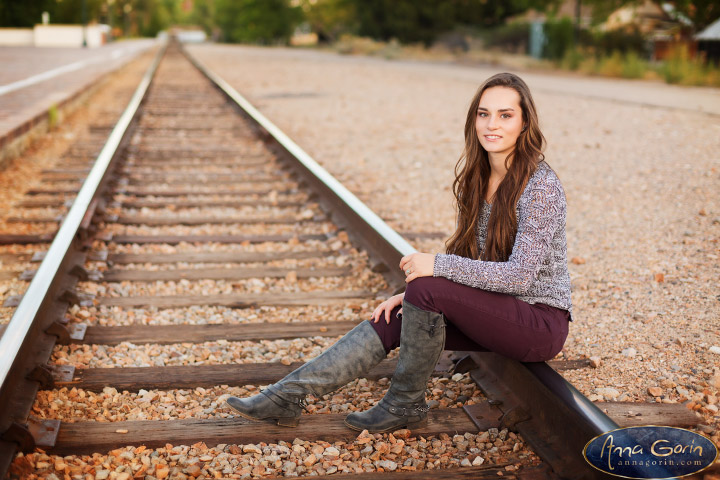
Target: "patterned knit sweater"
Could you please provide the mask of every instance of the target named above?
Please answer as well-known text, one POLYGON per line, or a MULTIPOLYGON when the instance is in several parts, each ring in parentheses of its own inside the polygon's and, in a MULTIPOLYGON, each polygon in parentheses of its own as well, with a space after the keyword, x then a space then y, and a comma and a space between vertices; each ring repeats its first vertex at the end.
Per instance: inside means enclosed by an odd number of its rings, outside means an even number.
MULTIPOLYGON (((447 278, 458 283, 481 289, 514 295, 519 299, 528 303, 542 303, 572 312, 570 280, 567 261, 566 224, 566 199, 561 183, 552 169, 543 160, 529 180, 517 204, 518 229, 511 255, 506 262, 492 262, 471 259, 451 254, 439 254, 435 255, 433 276, 447 278)), ((479 252, 484 248, 491 205, 484 202, 477 230, 477 239, 479 252)))

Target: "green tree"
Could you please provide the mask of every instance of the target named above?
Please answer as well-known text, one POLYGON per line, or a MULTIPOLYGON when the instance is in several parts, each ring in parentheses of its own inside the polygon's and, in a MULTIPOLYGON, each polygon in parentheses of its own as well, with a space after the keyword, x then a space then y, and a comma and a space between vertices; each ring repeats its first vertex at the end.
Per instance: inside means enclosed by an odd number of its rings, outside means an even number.
POLYGON ((454 21, 458 24, 480 27, 497 26, 502 24, 510 17, 525 12, 531 8, 540 11, 556 8, 562 3, 561 0, 452 0, 455 16, 454 21))
POLYGON ((217 28, 215 2, 212 0, 195 0, 193 3, 193 8, 188 17, 183 19, 183 23, 200 26, 209 36, 213 35, 216 28, 217 28))
POLYGON ((455 11, 453 2, 444 0, 353 0, 359 24, 359 34, 382 40, 396 38, 402 42, 422 42, 430 45, 438 33, 452 29, 454 22, 455 11))
POLYGON ((355 5, 352 0, 302 0, 301 5, 305 19, 309 25, 312 31, 318 35, 319 41, 324 42, 332 42, 338 39, 341 34, 346 33, 354 33, 357 29, 356 14, 355 5))
POLYGON ((11 0, 0 0, 0 27, 31 27, 41 22, 41 16, 44 11, 52 11, 55 4, 55 0, 27 0, 23 1, 11 0))
MULTIPOLYGON (((79 24, 83 23, 83 0, 64 0, 59 2, 55 0, 55 6, 49 11, 51 23, 62 24, 79 24)), ((88 22, 99 21, 103 2, 102 0, 85 0, 85 20, 88 22)))
POLYGON ((137 26, 138 35, 151 37, 156 35, 161 31, 167 29, 174 20, 178 18, 180 14, 175 0, 135 0, 133 3, 133 9, 137 26))
POLYGON ((358 21, 360 34, 383 40, 395 38, 403 42, 422 42, 428 45, 434 41, 438 34, 452 30, 459 25, 474 27, 488 27, 502 24, 508 17, 525 11, 530 8, 545 10, 548 6, 557 4, 559 0, 350 0, 354 5, 358 21))
POLYGON ((290 6, 289 0, 215 0, 216 16, 216 23, 222 32, 224 40, 230 42, 246 42, 267 44, 277 42, 287 42, 301 18, 301 12, 299 8, 290 6))

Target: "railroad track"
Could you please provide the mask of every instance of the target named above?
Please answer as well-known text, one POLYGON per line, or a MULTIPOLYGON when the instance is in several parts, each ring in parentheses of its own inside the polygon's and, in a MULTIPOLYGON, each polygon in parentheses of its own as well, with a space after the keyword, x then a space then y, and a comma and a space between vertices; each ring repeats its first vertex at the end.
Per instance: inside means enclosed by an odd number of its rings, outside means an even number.
POLYGON ((90 131, 104 140, 76 142, 54 168, 44 171, 37 188, 27 191, 22 214, 7 221, 29 226, 30 234, 0 236, 0 244, 38 244, 34 256, 3 254, 4 262, 42 262, 39 267, 11 273, 30 283, 25 295, 6 298, 4 307, 18 307, 1 340, 4 362, 0 395, 0 470, 18 477, 24 473, 113 475, 127 478, 240 477, 312 473, 340 478, 394 478, 402 470, 406 478, 603 478, 581 459, 582 446, 593 436, 619 425, 659 423, 679 426, 699 423, 696 416, 679 405, 593 404, 563 380, 558 370, 589 367, 584 360, 521 365, 490 353, 445 352, 430 382, 432 408, 427 428, 392 435, 358 436, 341 422, 348 411, 366 408, 380 399, 397 362, 392 355, 368 375, 332 395, 310 401, 310 413, 295 430, 243 420, 221 405, 224 395, 246 395, 278 379, 327 346, 373 310, 379 298, 405 285, 395 264, 413 248, 399 235, 373 214, 231 88, 171 43, 148 71, 133 100, 116 125, 95 125, 90 131), (41 454, 13 459, 17 450, 30 451, 36 447, 56 457, 41 454), (98 464, 68 459, 64 455, 95 455, 98 464))

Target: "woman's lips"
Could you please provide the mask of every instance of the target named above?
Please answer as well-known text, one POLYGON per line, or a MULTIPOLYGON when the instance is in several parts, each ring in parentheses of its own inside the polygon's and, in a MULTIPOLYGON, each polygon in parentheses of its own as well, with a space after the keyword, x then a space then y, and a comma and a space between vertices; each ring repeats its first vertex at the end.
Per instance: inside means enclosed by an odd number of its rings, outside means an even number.
POLYGON ((496 135, 484 135, 484 138, 489 141, 496 141, 501 139, 503 137, 496 135))

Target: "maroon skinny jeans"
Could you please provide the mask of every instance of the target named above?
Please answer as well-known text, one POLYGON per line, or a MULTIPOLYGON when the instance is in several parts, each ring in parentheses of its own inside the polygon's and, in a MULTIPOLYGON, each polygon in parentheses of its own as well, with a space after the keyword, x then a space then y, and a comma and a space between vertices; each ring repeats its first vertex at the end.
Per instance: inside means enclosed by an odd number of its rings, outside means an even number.
MULTIPOLYGON (((542 304, 529 304, 511 295, 487 291, 463 285, 441 277, 420 277, 407 284, 404 300, 423 310, 442 313, 446 321, 446 350, 471 351, 493 351, 509 358, 525 362, 537 362, 550 360, 561 351, 568 334, 569 313, 565 310, 542 304)), ((392 310, 390 324, 386 323, 383 315, 377 323, 371 322, 388 353, 399 346, 402 321, 402 315, 398 316, 399 306, 392 310)))

